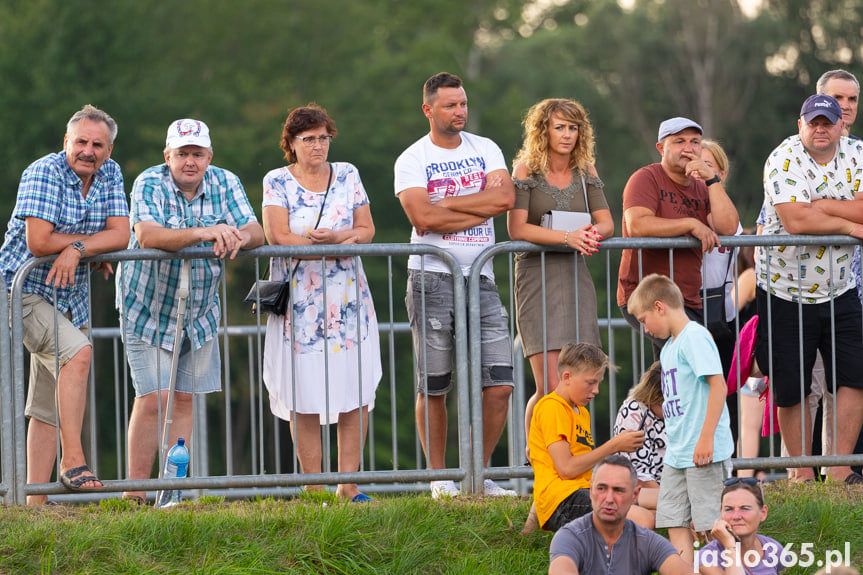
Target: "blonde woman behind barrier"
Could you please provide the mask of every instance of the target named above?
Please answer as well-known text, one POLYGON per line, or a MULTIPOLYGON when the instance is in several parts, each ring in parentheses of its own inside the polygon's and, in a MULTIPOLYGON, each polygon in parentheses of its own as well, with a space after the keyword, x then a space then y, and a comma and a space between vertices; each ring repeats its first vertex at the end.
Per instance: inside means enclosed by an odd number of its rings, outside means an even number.
POLYGON ((517 328, 536 381, 536 391, 528 401, 525 414, 525 437, 529 437, 530 424, 534 406, 547 393, 556 389, 559 380, 557 366, 560 350, 567 341, 579 341, 600 345, 595 290, 584 257, 596 253, 603 238, 614 235, 614 223, 602 189, 603 185, 592 163, 594 158, 593 130, 584 108, 576 101, 564 99, 546 99, 529 108, 524 121, 524 142, 514 162, 515 204, 506 217, 510 238, 544 245, 567 246, 578 253, 547 253, 545 257, 545 276, 542 275, 542 258, 537 254, 517 254, 515 268, 515 295, 517 328), (540 227, 541 216, 549 210, 589 212, 593 222, 579 229, 565 231, 540 227), (544 315, 546 320, 545 331, 542 322, 544 315))

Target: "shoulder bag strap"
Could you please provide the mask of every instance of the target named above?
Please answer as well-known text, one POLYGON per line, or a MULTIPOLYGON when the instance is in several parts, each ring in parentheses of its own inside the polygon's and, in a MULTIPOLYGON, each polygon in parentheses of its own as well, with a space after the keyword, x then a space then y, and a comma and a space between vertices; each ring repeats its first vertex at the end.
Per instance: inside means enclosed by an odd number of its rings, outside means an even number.
MULTIPOLYGON (((331 163, 328 163, 329 169, 329 174, 327 186, 320 210, 319 211, 315 225, 313 229, 317 229, 321 220, 322 216, 326 203, 329 192, 332 184, 333 178, 333 167, 331 163)), ((289 282, 292 280, 295 273, 300 262, 297 260, 293 267, 290 277, 288 280, 289 282)))
POLYGON ((585 208, 587 213, 590 213, 588 198, 586 188, 586 184, 583 172, 581 175, 581 180, 583 191, 585 203, 585 208))
POLYGON ((328 163, 329 169, 329 174, 327 187, 317 219, 315 225, 313 229, 317 229, 321 219, 332 182, 333 178, 333 168, 331 163, 328 163))
MULTIPOLYGON (((329 174, 327 187, 316 221, 313 229, 317 229, 321 220, 330 188, 332 184, 333 176, 333 168, 331 163, 328 163, 329 169, 329 174)), ((284 281, 289 282, 292 280, 300 261, 297 260, 293 267, 289 278, 284 281)), ((264 276, 267 276, 269 272, 270 266, 269 261, 264 276)))

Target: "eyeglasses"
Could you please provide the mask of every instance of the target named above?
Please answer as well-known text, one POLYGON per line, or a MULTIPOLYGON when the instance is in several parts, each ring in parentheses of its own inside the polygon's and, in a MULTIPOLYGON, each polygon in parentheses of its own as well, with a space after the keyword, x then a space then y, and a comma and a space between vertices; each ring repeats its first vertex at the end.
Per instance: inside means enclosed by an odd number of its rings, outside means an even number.
POLYGON ((330 143, 333 137, 332 135, 324 135, 320 136, 308 136, 304 137, 296 136, 296 139, 300 140, 305 146, 309 147, 313 147, 315 143, 319 143, 323 146, 328 146, 330 143))
POLYGON ((727 479, 723 481, 724 486, 730 486, 735 485, 742 482, 746 485, 755 486, 761 484, 761 480, 753 477, 732 477, 727 479))

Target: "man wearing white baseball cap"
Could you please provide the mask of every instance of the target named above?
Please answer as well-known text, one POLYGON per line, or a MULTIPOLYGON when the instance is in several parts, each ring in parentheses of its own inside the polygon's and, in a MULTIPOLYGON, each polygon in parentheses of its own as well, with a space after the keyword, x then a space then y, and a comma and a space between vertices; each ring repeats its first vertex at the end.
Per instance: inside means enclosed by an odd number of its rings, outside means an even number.
MULTIPOLYGON (((193 421, 193 394, 221 391, 220 356, 216 338, 220 317, 219 285, 226 255, 233 259, 240 249, 250 249, 264 244, 264 235, 237 176, 228 171, 211 165, 213 154, 208 126, 203 122, 192 119, 181 119, 169 124, 164 152, 165 163, 146 170, 135 179, 131 194, 130 224, 132 229, 129 248, 153 248, 174 251, 193 246, 213 247, 213 258, 192 261, 189 295, 181 341, 175 341, 178 313, 178 297, 182 260, 126 261, 117 277, 117 307, 120 311, 122 334, 136 395, 128 429, 129 479, 149 479, 159 440, 159 429, 165 416, 174 346, 181 345, 170 431, 169 444, 176 443, 178 437, 190 438, 193 421)), ((125 494, 140 503, 144 502, 143 491, 125 494)))
MULTIPOLYGON (((623 237, 664 237, 693 236, 701 240, 701 248, 674 249, 673 274, 668 249, 623 250, 619 273, 617 300, 623 316, 634 329, 640 329, 639 323, 627 310, 627 301, 642 277, 654 273, 670 276, 681 289, 687 315, 702 324, 701 275, 702 254, 719 245, 718 235, 735 235, 739 222, 737 209, 726 193, 719 177, 701 158, 701 143, 703 131, 700 125, 688 118, 676 117, 660 123, 656 148, 661 156, 661 161, 639 169, 629 179, 623 193, 623 237)), ((665 342, 649 336, 653 342, 654 359, 658 359, 659 351, 665 342)))
MULTIPOLYGON (((756 299, 759 316, 755 357, 764 374, 770 376, 783 440, 790 456, 811 455, 809 410, 802 414, 802 403, 811 391, 813 367, 817 351, 821 349, 826 365, 827 389, 834 389, 837 429, 834 445, 837 455, 852 454, 863 420, 863 380, 859 377, 863 367, 863 315, 850 268, 854 245, 828 245, 768 246, 756 251, 756 299), (801 414, 807 419, 806 427, 801 427, 801 414), (830 365, 835 357, 835 369, 830 365)), ((863 239, 863 202, 856 201, 863 174, 863 143, 842 136, 845 126, 842 107, 832 96, 817 93, 803 103, 798 121, 798 134, 785 139, 768 157, 764 170, 764 235, 810 234, 815 235, 849 235, 863 239)), ((829 468, 830 478, 852 484, 863 484, 863 477, 845 465, 829 468)), ((800 468, 794 477, 798 481, 813 480, 812 468, 800 468)))

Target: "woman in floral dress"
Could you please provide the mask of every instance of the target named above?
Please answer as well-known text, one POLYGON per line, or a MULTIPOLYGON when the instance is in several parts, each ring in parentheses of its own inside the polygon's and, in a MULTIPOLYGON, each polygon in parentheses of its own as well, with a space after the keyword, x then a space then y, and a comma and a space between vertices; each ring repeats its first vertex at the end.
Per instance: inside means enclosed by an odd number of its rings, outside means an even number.
MULTIPOLYGON (((271 280, 291 279, 291 303, 285 316, 269 315, 264 353, 264 381, 269 391, 273 414, 292 423, 291 428, 303 473, 319 473, 322 469, 321 424, 337 423, 338 472, 354 472, 359 469, 368 422, 368 412, 373 408, 376 388, 382 375, 377 321, 368 285, 359 257, 330 257, 324 266, 321 259, 271 258, 271 280)), ((284 123, 281 146, 290 165, 270 171, 264 179, 263 224, 268 243, 278 245, 358 244, 371 242, 375 231, 367 196, 356 168, 351 163, 327 162, 330 141, 337 134, 334 121, 316 104, 294 109, 284 123)), ((355 502, 371 500, 353 484, 339 484, 336 494, 355 502)))

